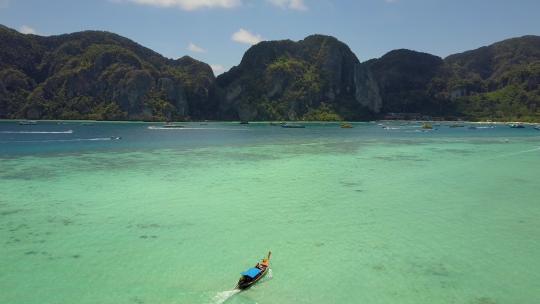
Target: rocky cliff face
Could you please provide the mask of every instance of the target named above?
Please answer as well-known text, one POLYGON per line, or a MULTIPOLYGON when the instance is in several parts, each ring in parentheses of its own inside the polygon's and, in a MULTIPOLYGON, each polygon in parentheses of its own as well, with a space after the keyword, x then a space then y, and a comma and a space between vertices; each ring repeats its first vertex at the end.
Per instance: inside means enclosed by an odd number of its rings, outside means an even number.
POLYGON ((63 119, 84 119, 179 120, 183 119, 266 120, 360 120, 380 117, 389 112, 415 112, 445 117, 459 117, 474 119, 540 121, 540 36, 527 36, 505 40, 486 47, 450 56, 443 60, 436 56, 404 49, 391 51, 380 58, 361 63, 345 44, 330 36, 314 35, 297 42, 289 40, 262 42, 248 49, 239 65, 215 79, 210 66, 186 56, 176 60, 168 59, 123 37, 111 33, 91 31, 48 37, 25 35, 0 25, 0 118, 63 119))
POLYGON ((91 31, 58 36, 42 37, 31 35, 25 35, 1 26, 0 35, 2 42, 0 49, 0 118, 19 118, 23 117, 35 119, 46 118, 77 119, 133 119, 158 120, 215 117, 215 109, 208 109, 215 82, 213 73, 208 65, 188 57, 175 60, 168 59, 127 39, 111 33, 91 31))
POLYGON ((318 35, 314 35, 296 43, 291 40, 262 42, 249 49, 244 56, 240 65, 218 77, 217 82, 222 90, 220 95, 223 118, 249 120, 259 119, 276 120, 316 119, 321 115, 354 119, 378 113, 381 107, 381 100, 376 82, 369 69, 361 65, 356 57, 347 46, 333 37, 318 35))
POLYGON ((444 61, 439 57, 429 54, 403 49, 391 51, 380 58, 368 61, 364 65, 368 67, 373 73, 375 80, 379 87, 383 105, 382 112, 433 112, 437 107, 437 99, 433 91, 430 90, 433 80, 442 73, 444 65, 444 61))

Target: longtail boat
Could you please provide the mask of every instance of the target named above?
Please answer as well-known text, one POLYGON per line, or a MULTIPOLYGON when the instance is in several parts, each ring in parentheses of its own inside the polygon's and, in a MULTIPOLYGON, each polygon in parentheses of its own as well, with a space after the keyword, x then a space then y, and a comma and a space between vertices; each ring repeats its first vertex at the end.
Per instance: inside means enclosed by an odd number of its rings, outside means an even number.
POLYGON ((271 255, 271 251, 269 251, 268 256, 258 263, 253 267, 241 273, 242 277, 238 281, 236 288, 242 290, 247 289, 252 286, 263 278, 268 272, 270 268, 270 263, 269 265, 271 255))
POLYGON ((305 128, 305 126, 300 124, 286 123, 284 124, 282 124, 282 128, 305 128))

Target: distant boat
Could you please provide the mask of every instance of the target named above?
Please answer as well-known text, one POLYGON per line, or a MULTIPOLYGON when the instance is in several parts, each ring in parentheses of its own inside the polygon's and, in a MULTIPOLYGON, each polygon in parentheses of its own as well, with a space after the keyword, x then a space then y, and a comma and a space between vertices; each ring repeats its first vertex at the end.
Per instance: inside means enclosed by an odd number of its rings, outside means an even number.
POLYGON ((17 124, 22 125, 36 125, 37 123, 37 121, 30 120, 26 120, 24 121, 19 121, 19 123, 17 124))
POLYGON ((255 267, 249 269, 241 273, 242 277, 239 280, 237 284, 236 289, 244 290, 252 286, 263 278, 267 273, 270 268, 269 261, 270 263, 271 252, 269 252, 267 257, 260 262, 255 265, 255 267))
POLYGON ((507 125, 511 128, 524 128, 526 127, 522 124, 518 123, 515 123, 507 125))
POLYGON ((540 125, 538 125, 534 127, 534 129, 540 131, 540 125))
POLYGON ((340 126, 340 128, 347 128, 345 129, 353 128, 352 124, 346 123, 342 123, 340 126))
POLYGON ((429 130, 433 129, 433 127, 431 123, 425 122, 422 125, 422 129, 426 129, 429 130))
POLYGON ((93 123, 85 122, 87 123, 81 123, 81 126, 92 126, 95 124, 93 123))
POLYGON ((304 125, 296 124, 286 123, 282 125, 282 128, 305 128, 305 126, 304 125))
POLYGON ((453 124, 448 127, 453 128, 458 128, 465 127, 465 125, 459 124, 453 124))
POLYGON ((110 139, 113 140, 121 140, 122 138, 123 137, 115 136, 111 136, 110 139))
POLYGON ((241 121, 240 124, 245 125, 249 124, 249 122, 247 121, 241 121))
POLYGON ((162 128, 173 129, 180 128, 184 128, 184 126, 179 124, 169 123, 162 125, 162 128))

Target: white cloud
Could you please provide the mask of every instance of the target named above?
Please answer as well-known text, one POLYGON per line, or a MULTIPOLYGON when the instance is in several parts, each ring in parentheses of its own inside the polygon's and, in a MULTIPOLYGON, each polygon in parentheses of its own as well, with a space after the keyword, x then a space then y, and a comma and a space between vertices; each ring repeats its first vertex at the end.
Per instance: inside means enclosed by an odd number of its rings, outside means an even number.
MULTIPOLYGON (((127 2, 158 7, 177 7, 183 10, 190 11, 207 8, 207 9, 216 8, 221 8, 228 9, 240 6, 242 5, 244 0, 108 0, 111 2, 118 3, 127 2)), ((305 0, 265 0, 275 6, 285 9, 304 11, 308 9, 305 3, 305 0)), ((0 0, 0 7, 3 2, 7 3, 11 0, 0 0)), ((384 0, 394 2, 398 0, 384 0)), ((249 3, 253 1, 245 1, 249 3)))
POLYGON ((308 9, 304 2, 304 0, 266 0, 270 3, 283 9, 290 9, 295 10, 304 11, 308 9))
MULTIPOLYGON (((147 5, 161 7, 178 7, 182 9, 187 11, 191 11, 204 8, 225 8, 227 9, 236 7, 242 4, 241 0, 126 0, 124 1, 133 2, 138 4, 147 5)), ((111 0, 116 2, 120 0, 111 0)))
POLYGON ((187 48, 190 51, 196 53, 206 53, 207 51, 207 50, 194 44, 195 43, 190 42, 187 48))
POLYGON ((23 25, 19 28, 19 32, 23 34, 37 34, 37 31, 33 28, 27 25, 23 25))
POLYGON ((231 39, 236 42, 252 45, 254 45, 264 40, 261 35, 257 34, 254 34, 242 28, 236 32, 232 35, 231 39))
POLYGON ((226 70, 226 69, 223 65, 217 64, 213 64, 209 66, 211 67, 213 71, 216 76, 221 74, 225 72, 226 70))

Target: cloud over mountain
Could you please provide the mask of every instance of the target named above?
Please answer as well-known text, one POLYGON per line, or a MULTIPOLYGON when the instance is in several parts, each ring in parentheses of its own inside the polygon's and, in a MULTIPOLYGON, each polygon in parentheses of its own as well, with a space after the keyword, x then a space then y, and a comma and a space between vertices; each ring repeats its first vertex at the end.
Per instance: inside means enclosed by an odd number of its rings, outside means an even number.
POLYGON ((260 34, 256 34, 252 33, 242 28, 233 34, 231 38, 233 41, 245 44, 254 45, 264 40, 260 34))

